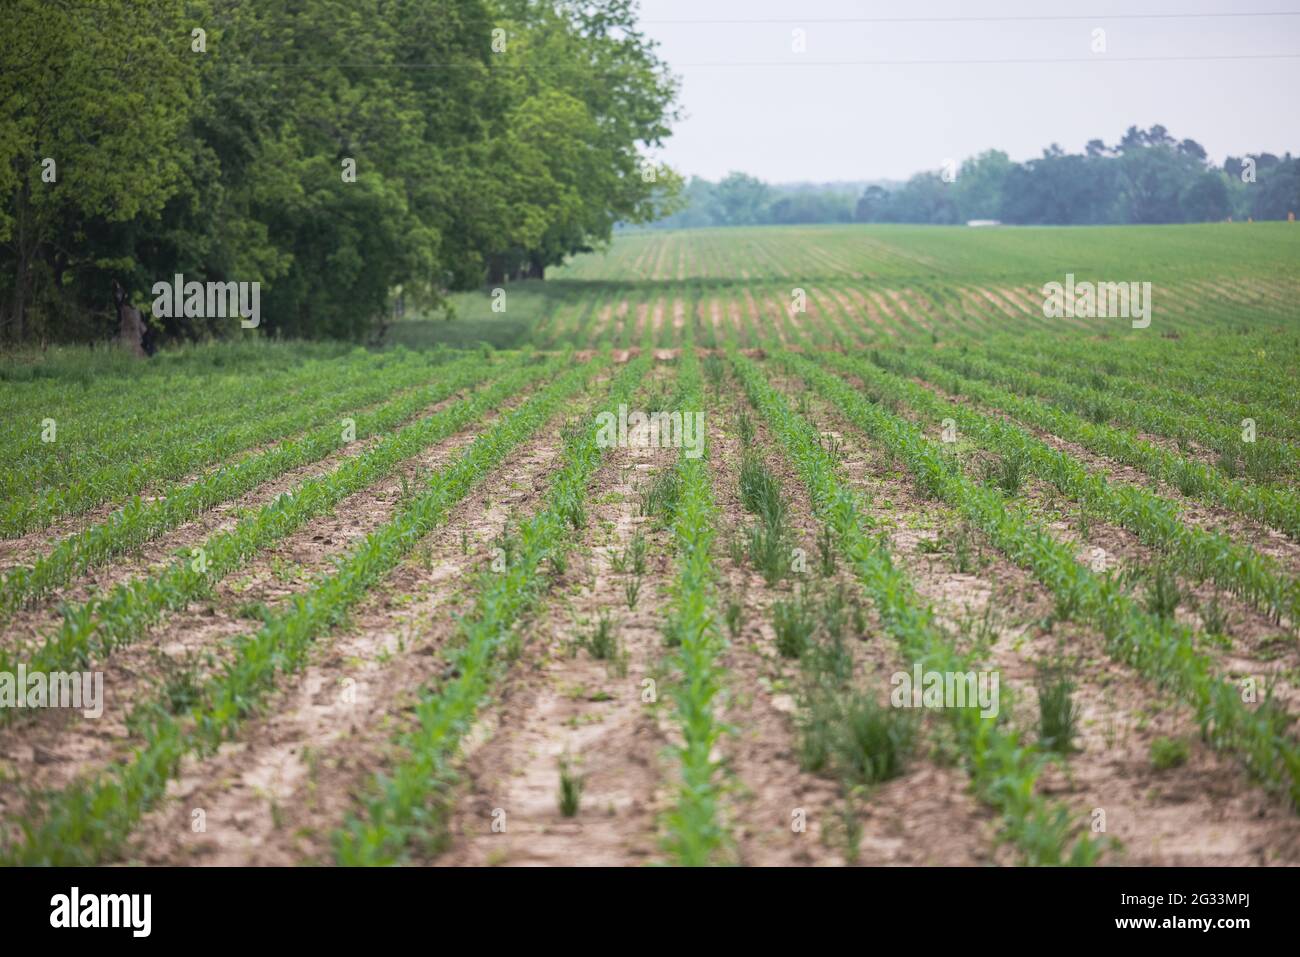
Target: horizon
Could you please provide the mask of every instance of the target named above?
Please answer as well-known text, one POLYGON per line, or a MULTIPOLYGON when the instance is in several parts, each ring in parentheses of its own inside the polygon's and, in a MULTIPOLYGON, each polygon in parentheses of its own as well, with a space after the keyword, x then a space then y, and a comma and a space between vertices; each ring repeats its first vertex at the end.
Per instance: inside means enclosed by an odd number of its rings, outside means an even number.
POLYGON ((1155 0, 1134 14, 1118 2, 1033 4, 995 0, 969 10, 969 5, 941 0, 897 18, 846 0, 816 0, 801 17, 790 17, 780 0, 716 1, 703 17, 683 0, 640 0, 640 25, 681 84, 679 103, 684 115, 655 157, 683 174, 715 181, 734 171, 782 185, 897 181, 996 148, 1018 163, 1037 157, 1053 143, 1074 154, 1093 138, 1116 142, 1129 126, 1164 125, 1174 137, 1197 140, 1216 166, 1233 154, 1300 152, 1300 128, 1287 91, 1300 88, 1300 10, 1237 10, 1233 4, 1211 0, 1186 4, 1155 0), (805 51, 793 52, 795 29, 804 29, 805 51), (1095 29, 1104 30, 1105 52, 1094 53, 1095 29))

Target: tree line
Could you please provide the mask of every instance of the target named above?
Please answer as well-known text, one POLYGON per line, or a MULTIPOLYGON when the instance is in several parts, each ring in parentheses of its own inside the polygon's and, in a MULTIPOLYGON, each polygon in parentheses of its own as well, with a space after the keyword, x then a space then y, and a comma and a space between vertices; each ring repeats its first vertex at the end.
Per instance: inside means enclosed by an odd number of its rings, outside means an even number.
POLYGON ((733 173, 716 183, 693 177, 682 190, 686 207, 653 224, 658 228, 805 223, 861 222, 955 224, 976 220, 998 220, 1009 223, 1055 225, 1206 222, 1233 218, 1283 219, 1300 210, 1300 158, 1264 153, 1230 156, 1219 167, 1210 162, 1203 147, 1192 139, 1177 140, 1160 124, 1144 130, 1132 126, 1114 146, 1094 138, 1081 154, 1069 154, 1053 143, 1039 158, 1016 164, 1003 151, 989 150, 950 168, 920 172, 901 184, 871 184, 856 196, 839 187, 793 190, 767 184, 747 174, 733 173))
POLYGON ((8 341, 94 340, 116 332, 111 290, 117 282, 160 337, 202 336, 218 328, 211 318, 149 316, 152 286, 181 274, 188 282, 260 282, 263 334, 361 338, 390 315, 395 301, 437 306, 446 292, 529 275, 608 240, 616 223, 653 221, 672 202, 679 182, 673 172, 648 160, 676 119, 676 82, 636 24, 636 0, 258 0, 11 0, 0 19, 0 325, 8 341))

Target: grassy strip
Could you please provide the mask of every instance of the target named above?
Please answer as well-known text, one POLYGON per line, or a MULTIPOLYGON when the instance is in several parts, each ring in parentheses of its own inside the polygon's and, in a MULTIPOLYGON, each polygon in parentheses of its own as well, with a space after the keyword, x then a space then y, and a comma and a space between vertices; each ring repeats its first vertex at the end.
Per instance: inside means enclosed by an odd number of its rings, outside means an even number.
POLYGON ((1022 397, 1006 389, 978 379, 972 379, 909 354, 882 352, 872 355, 880 365, 893 371, 928 379, 954 395, 965 394, 989 407, 999 409, 1023 422, 1079 444, 1093 452, 1141 470, 1152 477, 1169 482, 1183 494, 1226 509, 1268 525, 1300 542, 1300 493, 1291 488, 1257 486, 1229 477, 1219 470, 1136 438, 1132 433, 1103 423, 1095 423, 1067 410, 1022 397))
MULTIPOLYGON (((673 687, 674 717, 684 742, 676 749, 682 771, 675 802, 666 817, 666 846, 676 864, 694 867, 716 863, 728 837, 719 819, 718 763, 709 756, 725 730, 714 712, 715 700, 723 686, 723 671, 717 658, 726 643, 718 626, 716 607, 717 573, 713 559, 717 512, 712 495, 706 444, 704 454, 692 459, 684 447, 677 465, 677 497, 673 514, 673 534, 678 566, 670 590, 671 605, 666 633, 670 645, 676 647, 670 665, 681 678, 673 687)), ((702 382, 692 332, 688 329, 679 367, 678 398, 684 418, 703 408, 702 382)))
MULTIPOLYGON (((356 866, 392 865, 404 861, 413 849, 431 855, 443 847, 445 840, 446 791, 452 779, 451 766, 462 739, 505 663, 517 653, 520 638, 513 630, 520 616, 546 591, 548 582, 542 568, 547 560, 563 560, 574 532, 585 524, 585 489, 604 452, 596 440, 596 430, 585 425, 566 431, 563 464, 551 480, 544 507, 518 527, 519 546, 504 573, 483 572, 474 611, 458 621, 458 634, 448 653, 454 679, 425 689, 415 709, 416 725, 397 740, 400 755, 391 773, 377 775, 368 787, 361 812, 350 815, 334 836, 336 860, 340 864, 356 866)), ((644 355, 619 373, 603 406, 613 410, 632 395, 650 363, 644 355)))
MULTIPOLYGON (((520 389, 559 368, 559 361, 516 369, 485 390, 392 434, 371 449, 340 464, 332 473, 303 482, 290 494, 281 495, 229 531, 214 533, 195 552, 195 557, 185 556, 159 573, 118 585, 105 596, 63 609, 63 623, 27 661, 28 670, 48 672, 83 666, 134 638, 170 610, 181 608, 203 595, 230 572, 275 541, 390 473, 398 464, 491 411, 520 389)), ((0 649, 0 671, 12 670, 26 653, 21 649, 0 649)))
MULTIPOLYGON (((346 445, 341 424, 331 423, 294 441, 288 441, 179 488, 165 490, 160 497, 147 501, 137 497, 103 522, 67 537, 30 567, 14 569, 0 581, 0 615, 8 614, 25 602, 37 600, 92 566, 130 551, 220 503, 236 497, 295 468, 317 461, 346 445)), ((422 410, 488 378, 495 368, 477 357, 447 366, 437 383, 401 396, 374 411, 358 413, 354 419, 356 439, 363 439, 391 429, 422 410)))
POLYGON ((1217 533, 1182 523, 1174 503, 1140 486, 1109 482, 1103 473, 1092 473, 1066 452, 1059 451, 1016 425, 982 413, 972 407, 950 401, 921 386, 885 371, 867 362, 831 354, 822 358, 829 367, 860 378, 874 395, 903 403, 937 422, 950 416, 967 435, 1045 480, 1101 518, 1130 530, 1145 544, 1163 552, 1174 566, 1191 576, 1210 579, 1279 619, 1285 615, 1295 622, 1300 606, 1300 586, 1289 580, 1272 559, 1217 533))
POLYGON ((337 408, 347 408, 354 399, 349 395, 340 406, 339 388, 356 378, 358 396, 375 395, 373 379, 379 377, 392 390, 421 373, 409 363, 385 372, 350 372, 339 380, 317 380, 295 392, 295 406, 284 412, 284 394, 267 394, 250 404, 158 433, 122 440, 115 449, 97 449, 66 470, 67 482, 6 501, 0 514, 0 536, 13 537, 48 525, 60 516, 80 514, 102 503, 133 494, 155 482, 176 479, 249 448, 306 429, 337 408), (107 457, 109 464, 97 465, 107 457))
POLYGON ((238 639, 233 658, 199 689, 200 702, 185 719, 171 714, 161 698, 138 706, 127 720, 145 741, 131 759, 90 780, 81 780, 47 797, 39 811, 19 822, 20 836, 16 841, 6 835, 0 850, 0 864, 90 864, 105 861, 121 849, 140 816, 164 796, 167 781, 176 775, 184 755, 209 753, 233 734, 274 689, 281 676, 297 672, 305 664, 314 640, 342 622, 349 611, 486 475, 500 464, 511 450, 530 437, 569 400, 606 361, 598 359, 569 370, 478 438, 456 461, 431 477, 428 488, 413 499, 387 524, 368 535, 341 560, 333 572, 320 578, 255 633, 238 639))
POLYGON ((1032 518, 1008 502, 1000 492, 965 478, 956 460, 929 441, 917 427, 860 396, 851 386, 800 357, 783 353, 776 361, 801 376, 857 426, 878 440, 894 456, 906 464, 924 491, 953 506, 1011 560, 1030 570, 1055 594, 1058 618, 1079 617, 1095 625, 1105 637, 1110 655, 1181 697, 1194 710, 1204 738, 1217 747, 1237 754, 1251 773, 1264 784, 1287 794, 1293 806, 1300 806, 1300 747, 1284 733, 1288 717, 1269 701, 1254 711, 1246 706, 1236 685, 1215 675, 1212 661, 1196 652, 1193 631, 1167 617, 1145 613, 1113 577, 1096 575, 1076 560, 1071 548, 1057 541, 1032 518))
MULTIPOLYGON (((767 383, 767 374, 754 363, 733 352, 731 360, 751 402, 762 414, 808 488, 815 516, 833 533, 839 549, 871 597, 881 621, 906 658, 922 663, 924 670, 963 672, 977 669, 979 664, 961 653, 935 620, 931 609, 916 594, 904 569, 894 566, 885 537, 869 534, 871 523, 858 496, 837 477, 835 462, 823 447, 819 433, 790 408, 785 398, 767 383)), ((1077 827, 1071 825, 1069 810, 1034 793, 1046 757, 1001 718, 983 718, 976 708, 952 708, 940 712, 953 725, 978 797, 1002 813, 1004 836, 1020 850, 1028 864, 1093 864, 1102 846, 1084 834, 1072 839, 1077 827)), ((1012 710, 1004 706, 1001 716, 1012 710)))

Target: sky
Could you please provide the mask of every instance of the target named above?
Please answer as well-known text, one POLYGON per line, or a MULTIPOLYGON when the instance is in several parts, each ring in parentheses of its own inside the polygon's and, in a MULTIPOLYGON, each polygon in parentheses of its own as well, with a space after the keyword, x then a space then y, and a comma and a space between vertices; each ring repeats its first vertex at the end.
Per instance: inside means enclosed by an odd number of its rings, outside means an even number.
POLYGON ((822 182, 897 179, 996 147, 1020 162, 1037 156, 1053 141, 1074 153, 1093 137, 1114 144, 1130 125, 1164 124, 1175 137, 1200 141, 1214 161, 1247 152, 1300 153, 1300 0, 969 0, 918 0, 908 3, 855 0, 641 0, 641 24, 681 82, 680 105, 684 114, 658 157, 684 174, 716 179, 738 170, 772 182, 822 182), (1234 14, 1291 11, 1295 16, 1240 16, 1234 14), (803 30, 804 52, 796 52, 797 30, 803 30), (931 22, 878 22, 892 17, 931 22))

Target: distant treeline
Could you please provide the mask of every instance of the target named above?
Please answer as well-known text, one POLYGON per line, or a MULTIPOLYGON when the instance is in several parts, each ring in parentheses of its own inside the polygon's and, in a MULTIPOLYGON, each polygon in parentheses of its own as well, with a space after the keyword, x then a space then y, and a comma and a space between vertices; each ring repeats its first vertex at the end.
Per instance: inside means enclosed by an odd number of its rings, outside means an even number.
POLYGON ((852 222, 862 190, 839 185, 819 186, 772 186, 748 174, 732 173, 717 183, 697 177, 691 178, 683 188, 678 201, 682 206, 678 211, 653 223, 653 228, 692 228, 718 226, 852 222))
POLYGON ((437 304, 445 292, 521 276, 541 276, 546 267, 609 238, 615 223, 653 220, 679 184, 672 171, 650 165, 643 151, 661 144, 675 115, 676 82, 636 26, 636 0, 150 0, 7 0, 0 16, 0 336, 12 342, 104 338, 117 328, 112 283, 125 287, 125 311, 140 308, 156 335, 189 337, 236 330, 239 322, 207 316, 150 317, 153 285, 182 274, 187 283, 260 283, 262 332, 311 337, 364 335, 398 303, 437 304))
POLYGON ((1145 131, 1132 126, 1113 147, 1092 139, 1081 154, 1069 154, 1054 144, 1039 158, 1016 164, 1002 151, 989 150, 950 169, 921 172, 900 185, 869 185, 859 194, 848 194, 840 187, 790 189, 770 186, 747 174, 733 173, 716 183, 694 177, 684 189, 686 207, 654 224, 655 228, 803 223, 865 222, 955 224, 982 219, 1017 224, 1103 224, 1204 222, 1233 218, 1284 219, 1292 212, 1300 213, 1300 158, 1263 153, 1228 158, 1221 167, 1211 164, 1203 147, 1191 139, 1176 140, 1158 124, 1145 131))

